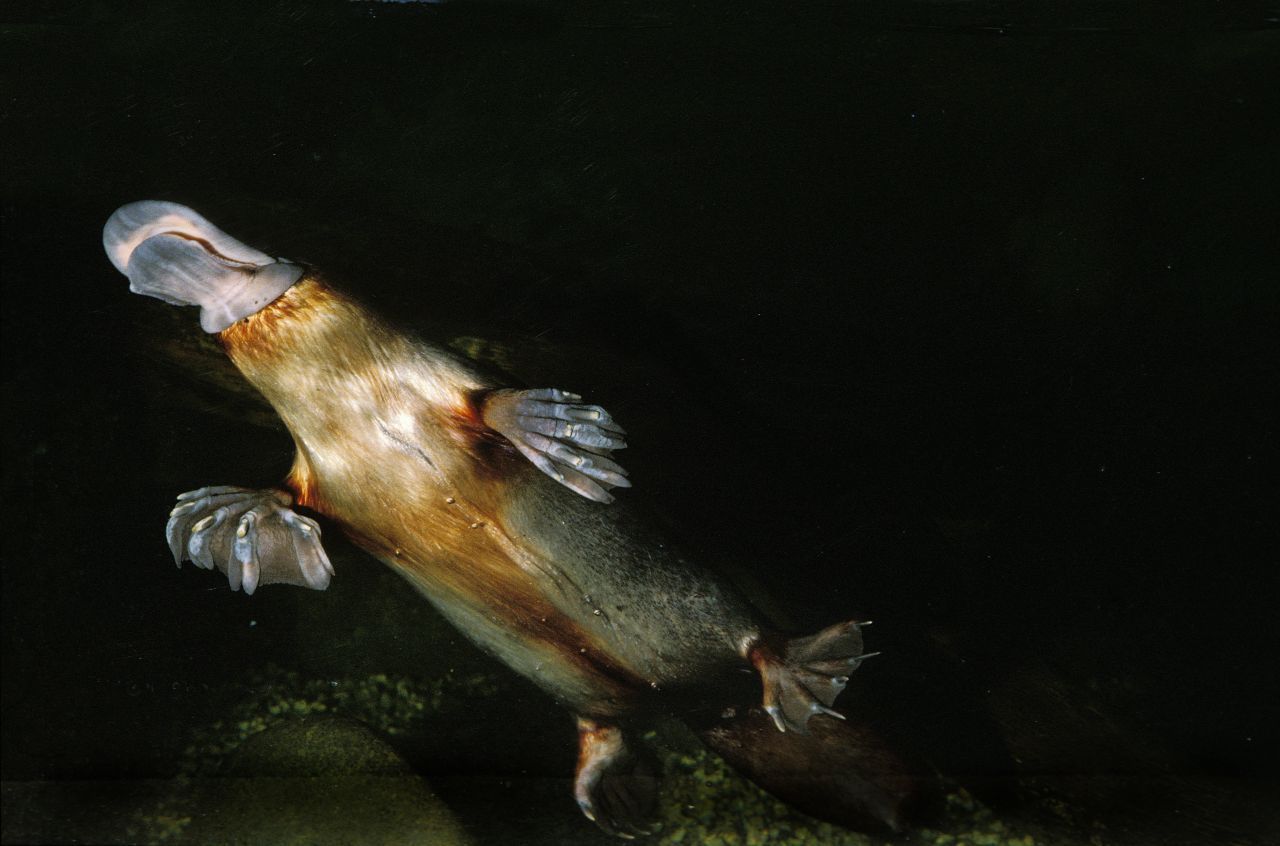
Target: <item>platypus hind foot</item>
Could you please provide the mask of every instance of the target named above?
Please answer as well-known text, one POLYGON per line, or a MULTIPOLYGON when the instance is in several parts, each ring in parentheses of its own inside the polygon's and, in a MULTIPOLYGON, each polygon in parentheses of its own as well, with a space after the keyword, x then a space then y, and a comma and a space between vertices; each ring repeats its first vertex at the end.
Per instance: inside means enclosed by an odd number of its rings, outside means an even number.
POLYGON ((748 646, 747 656, 760 675, 763 687, 763 707, 779 731, 791 731, 804 734, 809 719, 818 713, 843 720, 844 716, 831 707, 848 682, 850 674, 866 659, 877 653, 863 653, 861 627, 867 623, 848 621, 828 627, 814 635, 788 641, 781 656, 761 640, 748 646))
POLYGON ((226 574, 231 588, 251 594, 261 584, 284 583, 324 590, 335 572, 320 542, 320 527, 315 521, 293 512, 291 495, 278 489, 254 490, 229 486, 211 486, 180 494, 166 527, 166 537, 176 565, 187 559, 204 569, 217 569, 226 574))
POLYGON ((659 780, 656 767, 644 754, 638 754, 627 746, 622 729, 581 717, 578 721, 579 739, 579 755, 574 784, 574 795, 583 814, 596 823, 606 833, 628 839, 652 834, 650 826, 656 805, 659 780))
POLYGON ((626 471, 609 457, 613 450, 625 448, 624 431, 602 407, 580 403, 583 397, 559 389, 548 388, 528 390, 498 389, 485 396, 481 414, 486 425, 505 437, 542 472, 588 499, 609 504, 614 498, 607 489, 631 486, 626 471))

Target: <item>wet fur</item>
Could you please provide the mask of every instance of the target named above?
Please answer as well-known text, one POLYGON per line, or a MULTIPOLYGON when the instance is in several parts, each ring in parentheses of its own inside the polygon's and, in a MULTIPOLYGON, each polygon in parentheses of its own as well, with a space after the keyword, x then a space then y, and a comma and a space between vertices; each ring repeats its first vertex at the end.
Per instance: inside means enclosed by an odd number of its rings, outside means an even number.
POLYGON ((676 555, 659 539, 637 539, 643 529, 628 522, 625 509, 588 502, 544 477, 481 422, 478 404, 497 384, 468 362, 391 329, 354 302, 310 275, 265 309, 220 334, 231 360, 274 406, 295 438, 298 453, 288 483, 300 503, 335 520, 361 545, 411 581, 447 617, 481 645, 533 679, 579 713, 614 717, 654 691, 690 682, 739 662, 737 643, 755 627, 748 605, 733 592, 676 555))

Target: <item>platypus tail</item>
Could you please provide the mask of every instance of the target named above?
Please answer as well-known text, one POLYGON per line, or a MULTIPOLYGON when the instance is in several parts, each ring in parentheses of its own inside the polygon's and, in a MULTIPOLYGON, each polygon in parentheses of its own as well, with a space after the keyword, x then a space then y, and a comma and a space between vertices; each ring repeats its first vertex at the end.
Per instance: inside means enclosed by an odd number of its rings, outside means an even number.
POLYGON ((834 702, 865 655, 862 650, 861 623, 849 622, 829 627, 815 635, 779 643, 779 638, 764 638, 750 648, 747 656, 758 670, 764 689, 762 706, 738 710, 699 730, 702 740, 735 768, 766 790, 810 815, 862 831, 901 831, 911 823, 931 815, 936 805, 936 780, 925 775, 922 767, 909 765, 871 726, 856 717, 849 719, 834 707, 834 702))
POLYGON ((914 823, 926 820, 935 813, 938 799, 934 780, 910 765, 870 728, 853 721, 820 718, 810 721, 807 734, 778 731, 771 718, 760 709, 752 707, 699 732, 705 744, 759 786, 802 812, 858 831, 875 832, 901 832, 914 823))

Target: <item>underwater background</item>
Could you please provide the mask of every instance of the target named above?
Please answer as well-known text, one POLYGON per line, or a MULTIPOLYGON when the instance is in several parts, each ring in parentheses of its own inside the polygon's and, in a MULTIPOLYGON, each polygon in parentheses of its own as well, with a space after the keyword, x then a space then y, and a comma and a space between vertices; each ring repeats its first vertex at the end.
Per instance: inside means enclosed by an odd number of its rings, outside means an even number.
MULTIPOLYGON (((3 286, 3 842, 8 843, 610 843, 573 806, 573 721, 547 697, 467 643, 401 580, 330 532, 325 538, 339 575, 323 594, 275 586, 246 598, 217 574, 173 567, 162 531, 175 494, 205 484, 274 485, 289 467, 292 440, 199 331, 194 313, 133 295, 101 251, 100 228, 116 206, 143 198, 187 203, 246 244, 315 265, 397 321, 533 384, 566 387, 606 406, 628 429, 632 498, 655 509, 704 559, 729 569, 778 623, 802 633, 848 617, 874 618, 867 645, 885 653, 856 673, 842 703, 942 773, 952 788, 946 818, 915 837, 937 844, 1255 844, 1280 842, 1277 407, 1280 359, 1280 12, 1274 3, 1038 2, 457 2, 434 4, 282 0, 256 3, 78 2, 0 6, 3 286)), ((675 729, 650 738, 669 771, 657 843, 880 843, 806 819, 762 795, 675 729)))

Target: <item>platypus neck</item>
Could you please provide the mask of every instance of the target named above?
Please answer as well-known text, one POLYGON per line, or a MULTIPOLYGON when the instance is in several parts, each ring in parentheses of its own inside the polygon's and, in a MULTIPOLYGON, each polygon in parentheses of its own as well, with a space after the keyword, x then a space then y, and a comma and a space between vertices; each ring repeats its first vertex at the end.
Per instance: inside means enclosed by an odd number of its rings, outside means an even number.
POLYGON ((376 315, 309 274, 267 307, 223 331, 220 336, 231 359, 244 374, 284 414, 308 398, 331 401, 358 396, 375 401, 385 399, 397 402, 397 392, 411 391, 414 400, 448 408, 463 402, 469 393, 484 386, 480 377, 469 367, 443 351, 435 350, 385 325, 376 315))
POLYGON ((328 449, 349 451, 375 442, 362 440, 363 427, 394 439, 397 433, 436 428, 432 420, 441 422, 469 412, 473 392, 490 386, 468 364, 392 329, 363 307, 309 274, 266 308, 224 330, 220 336, 232 361, 275 408, 304 453, 328 449))

